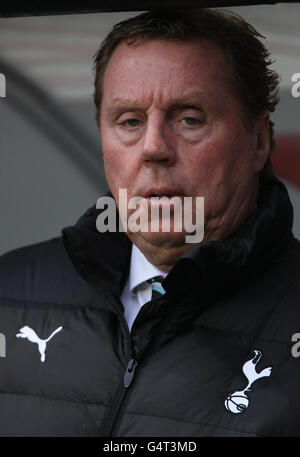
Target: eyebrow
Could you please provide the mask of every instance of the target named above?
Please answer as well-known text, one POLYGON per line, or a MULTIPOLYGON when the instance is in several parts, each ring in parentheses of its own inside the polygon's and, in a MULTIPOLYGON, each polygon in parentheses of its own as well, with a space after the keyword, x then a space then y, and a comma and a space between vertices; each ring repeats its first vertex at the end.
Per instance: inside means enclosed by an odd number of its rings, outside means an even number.
POLYGON ((107 110, 109 114, 113 114, 120 111, 125 110, 129 111, 143 108, 143 106, 137 101, 124 99, 113 99, 109 101, 107 110))
MULTIPOLYGON (((190 108, 196 105, 200 105, 206 101, 207 103, 207 96, 205 96, 205 93, 197 91, 198 92, 191 92, 181 96, 171 99, 166 109, 173 109, 185 107, 186 108, 190 108)), ((144 110, 148 108, 148 105, 142 104, 137 100, 131 99, 125 99, 118 97, 110 100, 109 99, 107 111, 109 116, 113 116, 115 114, 124 110, 129 111, 133 111, 139 109, 144 110)))

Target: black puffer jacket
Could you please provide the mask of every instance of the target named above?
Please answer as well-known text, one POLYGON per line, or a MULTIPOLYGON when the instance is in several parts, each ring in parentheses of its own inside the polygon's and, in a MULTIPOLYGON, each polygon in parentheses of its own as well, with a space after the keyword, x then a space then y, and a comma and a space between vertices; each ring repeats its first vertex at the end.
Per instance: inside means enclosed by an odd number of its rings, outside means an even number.
POLYGON ((166 295, 145 305, 134 323, 131 335, 124 320, 120 294, 128 273, 131 244, 125 234, 101 234, 97 232, 95 220, 100 210, 92 208, 72 227, 64 229, 62 237, 10 252, 0 258, 0 332, 6 336, 6 358, 0 358, 0 435, 61 436, 227 436, 300 435, 300 360, 291 355, 292 335, 300 331, 300 248, 291 231, 292 209, 285 187, 273 177, 269 177, 260 188, 257 208, 243 225, 225 242, 211 242, 193 249, 175 265, 163 283, 166 295))

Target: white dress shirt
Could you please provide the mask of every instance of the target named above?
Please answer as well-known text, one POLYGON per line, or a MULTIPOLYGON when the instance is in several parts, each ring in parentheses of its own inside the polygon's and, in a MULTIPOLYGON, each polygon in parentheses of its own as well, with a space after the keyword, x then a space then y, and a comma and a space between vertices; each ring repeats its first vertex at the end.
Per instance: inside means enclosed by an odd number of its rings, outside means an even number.
POLYGON ((151 300, 152 290, 151 285, 146 282, 153 277, 160 275, 164 277, 168 274, 151 264, 137 247, 133 244, 132 248, 130 268, 129 274, 125 285, 121 295, 121 301, 124 306, 124 316, 128 324, 130 332, 133 324, 133 323, 137 315, 144 304, 151 300))

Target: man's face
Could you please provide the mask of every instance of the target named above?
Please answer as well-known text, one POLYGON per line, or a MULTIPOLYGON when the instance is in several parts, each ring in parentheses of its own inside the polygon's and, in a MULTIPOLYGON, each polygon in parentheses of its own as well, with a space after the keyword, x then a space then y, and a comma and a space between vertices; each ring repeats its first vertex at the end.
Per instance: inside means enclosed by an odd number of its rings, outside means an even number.
MULTIPOLYGON (((230 66, 221 48, 209 40, 203 39, 186 42, 155 39, 138 42, 135 46, 119 43, 110 60, 104 76, 100 121, 100 128, 105 170, 109 187, 118 204, 118 190, 126 187, 129 199, 136 196, 147 197, 156 194, 179 196, 204 197, 205 215, 205 239, 221 239, 232 231, 253 205, 257 189, 257 172, 262 169, 268 153, 266 118, 264 122, 263 135, 257 133, 261 130, 262 121, 256 122, 251 129, 246 127, 245 116, 230 66)), ((128 234, 137 245, 178 246, 184 243, 185 233, 161 233, 142 232, 128 234)))

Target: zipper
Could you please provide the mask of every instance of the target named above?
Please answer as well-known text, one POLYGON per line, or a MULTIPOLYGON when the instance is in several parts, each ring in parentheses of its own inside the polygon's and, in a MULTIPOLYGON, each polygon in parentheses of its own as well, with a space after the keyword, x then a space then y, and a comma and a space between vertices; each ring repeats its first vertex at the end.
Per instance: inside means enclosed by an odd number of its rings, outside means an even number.
POLYGON ((136 360, 135 359, 131 359, 128 364, 127 367, 126 371, 124 375, 123 382, 124 387, 127 388, 129 387, 134 377, 135 369, 138 364, 136 360))
POLYGON ((112 433, 119 417, 119 413, 127 392, 127 390, 131 383, 134 377, 135 369, 138 364, 135 359, 130 359, 127 365, 127 367, 123 377, 122 383, 114 399, 108 415, 101 430, 100 436, 105 437, 113 436, 112 433))
POLYGON ((120 410, 126 395, 128 387, 129 387, 134 377, 137 362, 134 358, 132 347, 132 341, 128 326, 124 316, 117 304, 119 300, 113 293, 113 297, 101 288, 98 284, 97 278, 93 275, 91 276, 82 266, 78 264, 69 245, 68 241, 64 237, 63 241, 67 251, 75 268, 78 272, 86 281, 109 301, 118 316, 125 333, 129 349, 128 354, 130 358, 127 364, 126 370, 123 376, 122 382, 120 387, 114 398, 109 411, 100 430, 100 436, 107 437, 111 436, 119 415, 120 410))
POLYGON ((103 424, 100 430, 100 437, 108 437, 112 436, 113 432, 120 417, 120 411, 125 399, 127 392, 127 390, 134 378, 136 368, 138 364, 134 357, 132 346, 132 342, 130 333, 128 327, 127 323, 124 316, 121 312, 116 302, 119 300, 114 296, 115 301, 107 294, 102 290, 97 290, 105 295, 112 305, 114 309, 116 309, 120 318, 120 322, 124 329, 127 339, 129 350, 129 360, 127 364, 126 369, 123 376, 121 384, 117 393, 116 393, 111 406, 108 413, 105 417, 103 424))
POLYGON ((114 398, 111 406, 102 426, 100 430, 100 437, 111 437, 120 416, 120 412, 121 408, 126 396, 128 388, 133 380, 135 374, 135 370, 138 363, 135 359, 133 353, 131 336, 129 330, 127 323, 124 316, 120 310, 119 306, 117 304, 118 298, 114 296, 114 299, 104 291, 91 281, 90 284, 94 286, 98 291, 98 292, 102 293, 111 304, 116 311, 119 316, 121 325, 123 326, 125 332, 129 350, 129 360, 119 389, 114 398))

